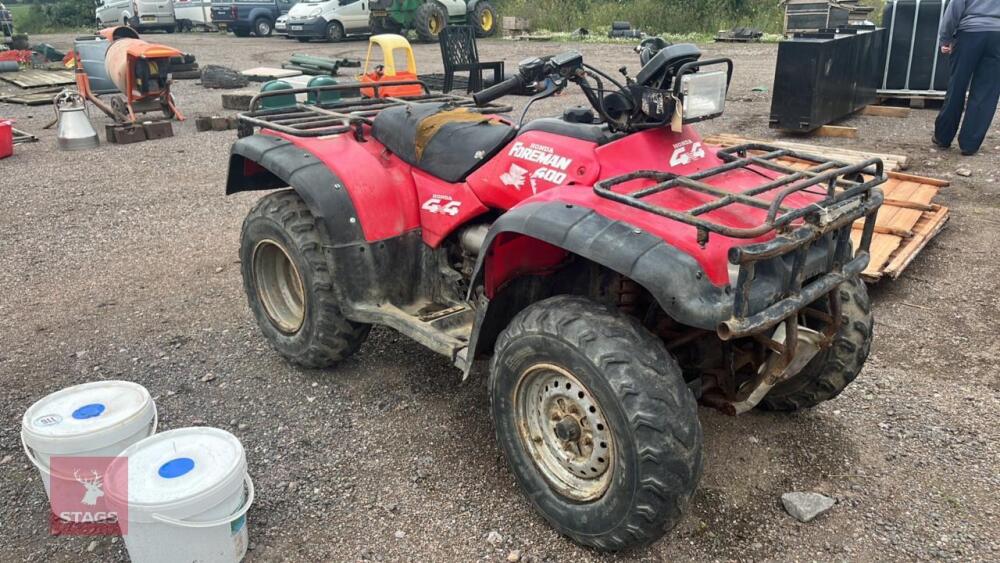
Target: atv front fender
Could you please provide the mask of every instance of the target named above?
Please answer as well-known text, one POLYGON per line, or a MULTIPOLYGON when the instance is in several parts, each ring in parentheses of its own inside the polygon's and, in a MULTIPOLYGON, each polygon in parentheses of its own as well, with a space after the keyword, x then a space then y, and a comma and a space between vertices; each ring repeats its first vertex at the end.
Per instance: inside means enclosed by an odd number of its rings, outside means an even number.
POLYGON ((505 314, 489 310, 490 300, 512 279, 525 271, 510 264, 518 262, 504 253, 515 252, 532 259, 554 247, 579 256, 615 271, 638 283, 656 299, 665 312, 678 322, 695 327, 714 331, 721 321, 730 317, 733 299, 728 289, 711 283, 696 260, 663 240, 627 223, 611 219, 586 207, 553 201, 527 202, 507 212, 492 225, 482 247, 470 287, 470 300, 476 288, 483 287, 483 292, 470 344, 469 359, 489 349, 495 336, 492 329, 482 330, 491 325, 491 316, 505 314), (522 236, 537 242, 537 249, 526 249, 524 243, 512 246, 505 243, 522 236))

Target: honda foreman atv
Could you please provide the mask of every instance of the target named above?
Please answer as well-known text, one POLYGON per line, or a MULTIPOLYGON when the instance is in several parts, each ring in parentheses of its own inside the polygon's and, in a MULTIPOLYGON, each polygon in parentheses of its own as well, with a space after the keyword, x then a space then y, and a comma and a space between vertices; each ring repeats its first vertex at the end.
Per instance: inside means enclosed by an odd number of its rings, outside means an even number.
MULTIPOLYGON (((475 359, 491 358, 488 384, 497 439, 527 499, 558 531, 585 545, 612 551, 651 542, 676 525, 702 474, 702 434, 695 403, 697 399, 734 415, 755 408, 795 411, 835 397, 856 377, 869 352, 873 327, 868 297, 858 274, 865 268, 885 174, 878 158, 851 165, 759 143, 718 150, 704 145, 689 124, 721 115, 733 67, 729 59, 704 60, 694 45, 645 43, 637 76, 618 79, 587 65, 576 51, 523 61, 516 76, 468 98, 429 93, 407 98, 382 97, 379 89, 420 81, 377 83, 367 97, 266 108, 261 100, 299 90, 259 94, 241 120, 240 138, 232 148, 227 193, 273 189, 250 212, 243 225, 240 254, 248 302, 265 336, 284 357, 305 367, 326 368, 356 352, 374 324, 387 326, 446 356, 467 376, 475 359), (536 101, 572 85, 580 87, 591 107, 568 109, 562 117, 513 121, 495 100, 530 87, 536 101)), ((358 84, 301 89, 317 101, 356 88, 358 84)))

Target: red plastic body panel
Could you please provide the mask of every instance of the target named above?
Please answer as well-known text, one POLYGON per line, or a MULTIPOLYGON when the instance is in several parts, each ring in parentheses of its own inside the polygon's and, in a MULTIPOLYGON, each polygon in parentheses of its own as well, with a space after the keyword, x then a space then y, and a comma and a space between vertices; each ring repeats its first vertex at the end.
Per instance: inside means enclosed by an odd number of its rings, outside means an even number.
MULTIPOLYGON (((461 225, 490 209, 503 211, 531 201, 555 201, 589 208, 609 218, 628 223, 658 237, 696 259, 712 283, 722 286, 729 282, 727 253, 731 247, 769 239, 773 234, 751 240, 712 234, 704 248, 698 244, 695 227, 598 196, 592 188, 597 181, 639 170, 655 170, 687 175, 723 164, 714 150, 703 146, 694 130, 687 127, 679 134, 665 127, 633 134, 604 145, 541 131, 530 131, 513 139, 497 156, 470 175, 467 182, 453 184, 437 179, 401 161, 368 135, 362 144, 349 134, 317 138, 281 136, 317 157, 342 179, 355 206, 366 240, 375 242, 421 227, 425 243, 434 247, 461 225)), ((488 284, 495 289, 524 268, 535 270, 550 266, 562 259, 558 252, 526 246, 512 238, 491 253, 488 284)), ((727 191, 743 191, 772 180, 779 175, 764 168, 752 167, 710 177, 704 182, 727 191)), ((702 217, 731 227, 750 227, 762 223, 767 211, 741 204, 708 213, 702 217)), ((683 211, 715 199, 711 196, 676 187, 642 200, 662 207, 683 211)), ((821 199, 823 195, 799 192, 785 199, 786 207, 802 207, 821 199)), ((617 189, 631 191, 650 185, 650 180, 638 180, 621 186, 617 189)), ((768 200, 775 194, 764 194, 758 198, 768 200)))
POLYGON ((466 222, 488 210, 465 183, 451 184, 440 180, 424 172, 414 169, 413 175, 420 204, 420 220, 423 228, 422 237, 425 243, 432 247, 437 247, 445 237, 466 222))
POLYGON ((390 238, 420 227, 419 204, 411 167, 396 157, 384 151, 383 145, 370 139, 365 143, 359 143, 349 134, 315 138, 296 137, 267 131, 291 142, 315 156, 344 182, 358 215, 366 240, 372 242, 390 238))
POLYGON ((567 251, 545 242, 515 233, 503 233, 494 240, 485 274, 485 294, 492 299, 496 292, 506 281, 528 273, 537 274, 552 270, 566 259, 567 251))
POLYGON ((597 180, 600 168, 597 162, 597 144, 540 131, 531 131, 517 137, 494 158, 468 177, 468 183, 483 203, 495 209, 508 209, 536 194, 560 185, 576 184, 590 186, 597 180))

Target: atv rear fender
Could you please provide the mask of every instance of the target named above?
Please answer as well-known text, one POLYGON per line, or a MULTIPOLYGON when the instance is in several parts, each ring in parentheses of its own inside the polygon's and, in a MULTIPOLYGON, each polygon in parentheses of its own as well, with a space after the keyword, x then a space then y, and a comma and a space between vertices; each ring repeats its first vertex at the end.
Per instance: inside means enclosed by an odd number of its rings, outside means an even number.
POLYGON ((470 345, 470 358, 489 351, 496 336, 497 328, 516 312, 489 305, 503 290, 505 285, 523 274, 540 273, 557 266, 570 253, 606 267, 635 281, 652 295, 667 314, 680 323, 713 331, 721 320, 729 318, 733 300, 727 289, 711 283, 696 260, 663 240, 624 222, 611 219, 585 207, 552 201, 526 202, 502 215, 492 226, 483 245, 470 287, 483 289, 470 345))
POLYGON ((347 318, 359 322, 380 322, 394 326, 395 318, 374 318, 366 308, 380 303, 409 303, 428 291, 424 284, 411 281, 427 279, 426 272, 437 271, 437 254, 423 253, 420 231, 409 224, 416 222, 416 205, 392 205, 385 202, 393 197, 409 197, 406 187, 395 182, 369 182, 369 175, 385 170, 382 163, 365 161, 371 154, 354 143, 350 150, 359 150, 363 152, 330 151, 344 158, 339 161, 342 170, 337 170, 337 161, 322 158, 291 141, 277 136, 257 134, 239 140, 232 146, 226 194, 255 190, 267 190, 290 187, 302 198, 315 218, 320 231, 328 264, 337 271, 334 290, 347 318), (408 211, 414 216, 404 216, 408 211))

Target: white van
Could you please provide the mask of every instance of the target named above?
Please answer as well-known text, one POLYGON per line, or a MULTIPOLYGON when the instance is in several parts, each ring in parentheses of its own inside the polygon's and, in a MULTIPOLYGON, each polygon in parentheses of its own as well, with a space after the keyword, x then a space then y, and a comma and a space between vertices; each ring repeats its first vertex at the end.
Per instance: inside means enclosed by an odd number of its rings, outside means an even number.
POLYGON ((139 31, 158 29, 173 33, 177 26, 172 0, 97 0, 96 19, 101 27, 120 25, 127 25, 139 31))
POLYGON ((330 41, 341 41, 349 35, 368 33, 369 29, 369 0, 302 0, 291 8, 288 14, 288 35, 304 42, 313 39, 324 39, 330 41))
POLYGON ((211 0, 173 0, 174 13, 179 30, 186 31, 195 28, 212 28, 211 9, 211 0))

